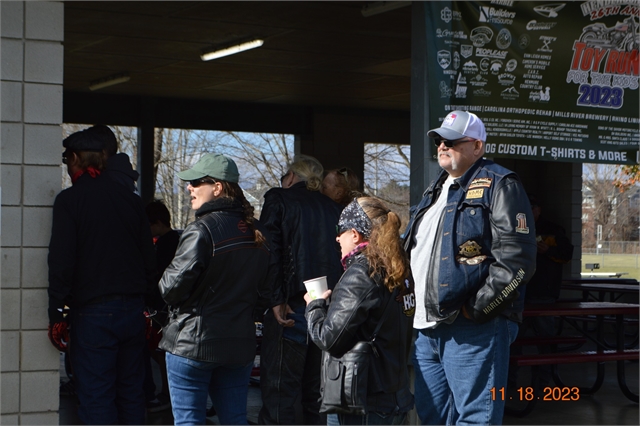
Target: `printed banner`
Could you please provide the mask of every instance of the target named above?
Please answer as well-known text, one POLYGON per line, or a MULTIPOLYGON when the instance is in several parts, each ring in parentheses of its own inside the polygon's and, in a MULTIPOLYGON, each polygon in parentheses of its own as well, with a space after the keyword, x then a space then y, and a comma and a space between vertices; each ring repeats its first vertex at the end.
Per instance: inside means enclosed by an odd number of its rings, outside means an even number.
POLYGON ((428 60, 430 128, 438 127, 448 112, 457 109, 472 111, 482 119, 487 129, 486 156, 519 158, 532 160, 628 164, 637 164, 640 141, 640 92, 639 87, 640 1, 570 1, 554 3, 495 0, 478 1, 426 2, 427 56, 435 60, 428 60))

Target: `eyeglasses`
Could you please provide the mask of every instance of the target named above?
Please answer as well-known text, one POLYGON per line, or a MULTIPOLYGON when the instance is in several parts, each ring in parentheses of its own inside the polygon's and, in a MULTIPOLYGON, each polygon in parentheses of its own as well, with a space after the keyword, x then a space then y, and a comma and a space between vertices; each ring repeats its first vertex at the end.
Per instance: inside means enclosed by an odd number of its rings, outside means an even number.
POLYGON ((202 178, 200 179, 192 180, 188 181, 188 184, 195 188, 198 187, 203 184, 214 184, 218 182, 210 178, 202 178))
POLYGON ((472 141, 475 141, 475 139, 464 137, 466 138, 462 138, 455 140, 449 140, 441 138, 436 138, 434 139, 434 143, 436 147, 439 147, 441 143, 444 143, 445 147, 451 148, 458 145, 459 144, 472 141))

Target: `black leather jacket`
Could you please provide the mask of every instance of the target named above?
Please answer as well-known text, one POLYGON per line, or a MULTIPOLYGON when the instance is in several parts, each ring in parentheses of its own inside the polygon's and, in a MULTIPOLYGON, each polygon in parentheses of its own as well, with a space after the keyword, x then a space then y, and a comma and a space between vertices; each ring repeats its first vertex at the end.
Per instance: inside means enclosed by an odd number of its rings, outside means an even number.
POLYGON ((274 188, 265 193, 265 200, 260 218, 270 235, 272 252, 275 258, 274 262, 277 266, 271 285, 270 308, 296 297, 302 303, 302 295, 307 291, 302 281, 326 275, 329 288, 333 288, 342 274, 339 249, 335 239, 336 226, 338 222, 342 207, 320 192, 307 190, 305 182, 300 182, 287 189, 274 188))
POLYGON ((412 326, 415 309, 415 299, 412 288, 404 290, 402 297, 396 297, 397 292, 391 293, 382 284, 375 281, 370 277, 369 264, 365 256, 359 253, 347 259, 347 269, 334 289, 329 307, 324 299, 313 300, 307 306, 305 315, 308 323, 309 334, 314 343, 321 349, 326 352, 324 356, 340 357, 354 346, 356 342, 370 339, 388 304, 391 304, 376 337, 374 344, 379 356, 373 357, 369 370, 367 401, 368 410, 378 412, 408 412, 413 406, 413 396, 409 389, 408 363, 412 338, 412 326))
MULTIPOLYGON (((161 349, 176 355, 192 359, 238 365, 243 365, 254 359, 256 346, 253 310, 258 298, 258 292, 266 282, 270 263, 270 255, 267 244, 257 247, 254 241, 254 233, 249 230, 243 219, 243 212, 240 203, 226 199, 218 199, 203 205, 196 213, 197 219, 186 227, 182 235, 174 259, 165 271, 159 285, 162 296, 170 307, 168 324, 163 328, 163 337, 159 345, 161 349)), ((255 225, 260 229, 258 221, 255 225)))

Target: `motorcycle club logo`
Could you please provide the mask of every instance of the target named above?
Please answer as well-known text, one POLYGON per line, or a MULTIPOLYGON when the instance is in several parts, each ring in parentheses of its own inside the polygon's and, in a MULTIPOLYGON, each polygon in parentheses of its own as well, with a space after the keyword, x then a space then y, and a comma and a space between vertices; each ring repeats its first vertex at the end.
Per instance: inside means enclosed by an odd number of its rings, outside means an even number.
POLYGON ((461 45, 460 48, 460 54, 465 58, 469 58, 473 53, 473 46, 471 45, 461 45))
POLYGON ((555 37, 545 36, 541 36, 538 38, 542 41, 543 45, 542 47, 537 49, 538 51, 543 52, 551 52, 553 51, 550 46, 550 43, 554 42, 557 38, 555 37))
MULTIPOLYGON (((402 295, 403 308, 403 312, 407 317, 411 317, 415 314, 416 304, 415 294, 412 289, 411 282, 410 284, 409 279, 405 279, 405 286, 409 293, 402 295)), ((405 291, 400 293, 407 293, 405 291)))
POLYGON ((558 12, 565 7, 566 3, 555 3, 551 4, 535 6, 533 9, 535 12, 547 18, 554 18, 558 16, 558 12))
POLYGON ((496 38, 496 44, 499 49, 507 49, 511 43, 512 37, 510 32, 507 28, 503 28, 498 34, 496 38))
POLYGON ((451 63, 451 55, 450 51, 444 50, 442 50, 437 52, 437 60, 440 66, 444 69, 448 68, 451 63))
POLYGON ((473 265, 477 265, 483 261, 488 257, 485 255, 481 255, 481 246, 474 241, 470 240, 459 246, 459 256, 455 257, 457 261, 462 264, 473 265))

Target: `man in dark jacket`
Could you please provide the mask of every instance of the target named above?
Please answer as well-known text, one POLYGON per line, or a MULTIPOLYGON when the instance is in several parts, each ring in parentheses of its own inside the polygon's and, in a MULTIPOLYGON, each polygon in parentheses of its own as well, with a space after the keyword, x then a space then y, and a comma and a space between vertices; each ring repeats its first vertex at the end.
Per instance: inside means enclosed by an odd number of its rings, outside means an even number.
POLYGON ((335 233, 341 210, 341 206, 319 192, 322 182, 323 167, 314 157, 298 155, 281 180, 283 188, 274 188, 267 192, 260 219, 271 235, 273 253, 276 258, 277 272, 271 286, 270 308, 264 318, 264 332, 261 350, 261 385, 263 404, 258 421, 262 424, 296 424, 294 404, 300 394, 305 424, 318 424, 322 421, 319 412, 321 352, 317 346, 309 341, 304 313, 306 305, 303 296, 306 292, 303 281, 326 275, 330 290, 334 287, 342 273, 340 254, 335 241, 335 233))
POLYGON ((142 386, 144 375, 142 352, 145 340, 144 296, 148 291, 155 264, 150 228, 140 198, 125 188, 102 175, 106 162, 103 143, 87 129, 71 135, 62 142, 66 150, 63 155, 73 185, 57 195, 53 209, 53 221, 48 261, 49 265, 49 338, 56 348, 66 352, 68 339, 67 322, 62 313, 65 304, 70 307, 70 353, 79 403, 79 417, 86 424, 143 424, 145 420, 145 404, 142 386))
POLYGON ((405 247, 410 255, 412 272, 415 280, 416 310, 413 328, 418 330, 413 361, 416 374, 415 387, 416 407, 422 424, 501 424, 505 401, 491 398, 491 388, 500 389, 506 387, 509 358, 509 346, 516 336, 523 309, 524 287, 535 271, 535 235, 534 220, 526 193, 516 174, 490 161, 483 159, 486 137, 485 124, 474 114, 463 111, 452 111, 445 118, 440 128, 430 130, 428 134, 436 142, 438 163, 444 169, 426 191, 424 197, 412 214, 405 236, 405 247))
POLYGON ((107 162, 104 174, 114 181, 118 182, 126 187, 130 190, 137 193, 136 183, 139 177, 139 173, 133 169, 129 156, 125 153, 117 153, 118 149, 118 144, 116 136, 110 128, 106 125, 98 124, 89 128, 89 131, 94 133, 95 137, 99 138, 102 142, 107 156, 107 162))

